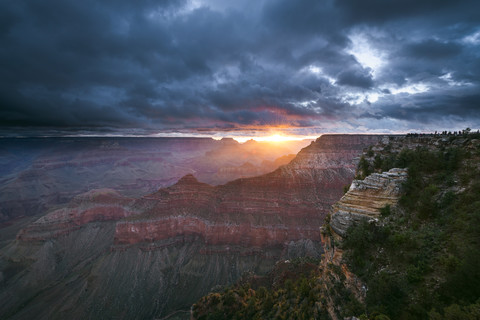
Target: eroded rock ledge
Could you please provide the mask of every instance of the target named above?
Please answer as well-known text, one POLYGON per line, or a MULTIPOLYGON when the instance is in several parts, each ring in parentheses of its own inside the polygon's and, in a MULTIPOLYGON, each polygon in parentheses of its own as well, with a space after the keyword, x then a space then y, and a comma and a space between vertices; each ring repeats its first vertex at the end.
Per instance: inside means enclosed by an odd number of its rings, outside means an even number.
POLYGON ((399 199, 402 183, 407 179, 407 170, 403 169, 393 168, 387 172, 381 173, 374 173, 370 175, 363 180, 354 180, 351 185, 348 191, 333 207, 330 225, 337 235, 344 237, 348 228, 353 224, 365 219, 376 219, 380 213, 380 209, 388 205, 395 205, 399 199))

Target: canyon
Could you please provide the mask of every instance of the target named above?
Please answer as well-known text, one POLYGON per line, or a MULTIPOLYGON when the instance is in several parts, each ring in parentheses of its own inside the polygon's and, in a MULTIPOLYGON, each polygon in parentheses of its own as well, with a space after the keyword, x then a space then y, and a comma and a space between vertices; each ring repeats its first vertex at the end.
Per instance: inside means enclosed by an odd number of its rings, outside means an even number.
MULTIPOLYGON (((343 196, 343 187, 352 182, 360 155, 365 148, 390 137, 376 135, 324 135, 303 149, 288 163, 269 173, 253 177, 238 179, 216 186, 199 181, 205 181, 188 172, 174 184, 141 196, 123 193, 109 188, 96 189, 74 196, 68 205, 55 209, 26 225, 17 234, 15 240, 4 244, 0 254, 0 314, 6 319, 23 319, 34 317, 38 319, 87 318, 99 318, 140 319, 162 317, 178 310, 187 310, 193 302, 216 287, 232 283, 246 272, 264 274, 273 268, 277 260, 306 256, 320 257, 322 249, 320 228, 332 205, 343 196)), ((226 151, 220 148, 207 156, 218 157, 226 151)), ((227 140, 225 149, 233 148, 227 140)))

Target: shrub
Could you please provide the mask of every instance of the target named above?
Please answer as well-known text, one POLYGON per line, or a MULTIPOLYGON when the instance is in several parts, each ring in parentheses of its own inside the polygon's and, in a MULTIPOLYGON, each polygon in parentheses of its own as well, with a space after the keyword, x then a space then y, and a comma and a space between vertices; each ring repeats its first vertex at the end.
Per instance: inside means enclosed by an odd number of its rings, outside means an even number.
POLYGON ((391 213, 391 206, 392 205, 388 204, 387 205, 380 209, 380 213, 382 217, 386 217, 390 215, 391 213))

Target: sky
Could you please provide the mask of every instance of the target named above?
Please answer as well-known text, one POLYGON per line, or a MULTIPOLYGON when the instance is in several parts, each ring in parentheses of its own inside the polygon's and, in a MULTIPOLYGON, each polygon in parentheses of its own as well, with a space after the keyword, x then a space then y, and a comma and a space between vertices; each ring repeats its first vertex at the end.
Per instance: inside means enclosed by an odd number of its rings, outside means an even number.
POLYGON ((272 134, 310 136, 333 132, 352 133, 383 133, 426 132, 480 128, 480 0, 246 0, 242 1, 206 0, 27 0, 0 0, 0 135, 171 135, 244 136, 272 134))

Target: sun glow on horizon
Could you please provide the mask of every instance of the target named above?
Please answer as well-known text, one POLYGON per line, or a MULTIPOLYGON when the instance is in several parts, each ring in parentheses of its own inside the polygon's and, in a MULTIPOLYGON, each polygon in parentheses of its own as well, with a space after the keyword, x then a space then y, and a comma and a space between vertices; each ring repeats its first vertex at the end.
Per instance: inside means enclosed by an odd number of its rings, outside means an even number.
POLYGON ((233 136, 232 138, 240 143, 243 143, 249 140, 253 140, 259 142, 268 142, 279 143, 289 141, 296 141, 312 139, 315 139, 319 136, 287 136, 280 134, 272 134, 274 135, 262 136, 233 136))

